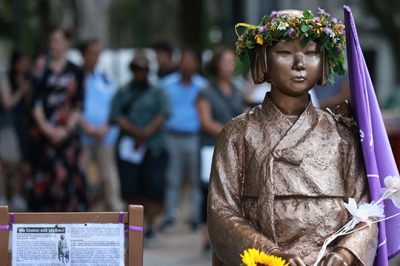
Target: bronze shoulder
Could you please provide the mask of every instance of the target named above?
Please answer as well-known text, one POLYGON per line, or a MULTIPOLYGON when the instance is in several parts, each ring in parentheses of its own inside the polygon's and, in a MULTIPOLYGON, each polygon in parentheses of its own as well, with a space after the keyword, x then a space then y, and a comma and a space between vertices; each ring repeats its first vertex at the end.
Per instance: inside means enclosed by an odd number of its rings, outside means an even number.
POLYGON ((343 102, 336 108, 335 113, 330 112, 332 116, 337 122, 346 126, 350 128, 350 129, 358 132, 358 125, 353 116, 353 111, 350 103, 347 100, 343 102))

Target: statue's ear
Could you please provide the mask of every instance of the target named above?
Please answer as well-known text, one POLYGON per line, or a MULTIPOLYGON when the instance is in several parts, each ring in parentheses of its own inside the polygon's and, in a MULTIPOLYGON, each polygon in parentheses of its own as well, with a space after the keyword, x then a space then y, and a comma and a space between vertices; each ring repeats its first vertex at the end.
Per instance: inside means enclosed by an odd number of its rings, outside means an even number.
POLYGON ((257 45, 254 50, 252 66, 251 67, 251 72, 253 80, 255 84, 260 84, 266 82, 264 81, 270 82, 269 74, 268 73, 267 52, 267 46, 265 45, 257 45))
POLYGON ((322 87, 325 86, 328 80, 329 72, 329 68, 328 59, 325 50, 322 51, 321 64, 321 75, 317 82, 317 85, 322 87))

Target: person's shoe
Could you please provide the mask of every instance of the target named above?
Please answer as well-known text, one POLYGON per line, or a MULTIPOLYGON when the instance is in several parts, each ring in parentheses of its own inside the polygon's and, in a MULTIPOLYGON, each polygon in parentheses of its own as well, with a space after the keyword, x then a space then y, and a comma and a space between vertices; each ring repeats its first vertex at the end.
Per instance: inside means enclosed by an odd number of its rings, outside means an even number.
POLYGON ((209 243, 205 243, 202 250, 202 253, 205 258, 207 258, 211 259, 212 257, 212 248, 210 243, 208 242, 209 243))
POLYGON ((150 248, 154 247, 156 243, 155 244, 156 237, 155 232, 153 228, 148 228, 150 229, 147 229, 144 235, 144 247, 146 248, 150 248))
POLYGON ((176 231, 176 227, 174 221, 172 220, 168 220, 164 221, 160 228, 161 232, 166 233, 174 233, 176 231))
POLYGON ((27 204, 25 200, 22 196, 18 195, 16 195, 12 197, 11 202, 11 207, 16 211, 26 211, 27 207, 27 204))
POLYGON ((4 196, 0 196, 0 205, 7 205, 8 203, 7 198, 4 196))

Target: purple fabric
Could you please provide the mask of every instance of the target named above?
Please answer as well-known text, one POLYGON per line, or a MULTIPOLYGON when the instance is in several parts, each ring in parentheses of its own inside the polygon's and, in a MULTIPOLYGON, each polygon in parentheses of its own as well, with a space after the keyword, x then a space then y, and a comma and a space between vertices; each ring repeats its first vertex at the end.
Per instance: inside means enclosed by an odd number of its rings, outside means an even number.
POLYGON ((124 212, 120 212, 119 215, 118 223, 122 223, 123 219, 124 212))
POLYGON ((125 237, 129 236, 128 235, 128 225, 126 222, 124 225, 125 237))
MULTIPOLYGON (((382 196, 381 187, 384 186, 384 178, 389 175, 398 176, 399 174, 397 168, 391 149, 374 90, 361 48, 358 41, 358 36, 350 7, 344 6, 344 11, 346 32, 348 68, 351 93, 352 105, 356 120, 359 126, 362 147, 371 195, 372 200, 377 200, 382 196)), ((390 259, 397 255, 400 251, 400 216, 379 223, 379 244, 374 266, 388 266, 388 259, 390 259)), ((399 212, 390 200, 385 200, 385 215, 387 217, 399 212)))
POLYGON ((10 215, 10 223, 9 228, 10 226, 11 230, 14 223, 14 213, 11 212, 10 215))
POLYGON ((133 226, 129 225, 129 230, 137 231, 142 232, 143 232, 143 227, 135 226, 133 226))
POLYGON ((0 225, 0 230, 9 230, 10 226, 11 225, 0 225))

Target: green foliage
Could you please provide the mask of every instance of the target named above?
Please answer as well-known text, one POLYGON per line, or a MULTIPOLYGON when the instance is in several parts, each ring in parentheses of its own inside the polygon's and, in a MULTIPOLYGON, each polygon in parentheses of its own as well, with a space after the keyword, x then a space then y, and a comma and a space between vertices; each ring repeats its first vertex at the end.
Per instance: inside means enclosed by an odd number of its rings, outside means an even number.
POLYGON ((51 21, 51 14, 49 14, 49 10, 42 7, 50 7, 50 0, 38 0, 34 1, 18 0, 2 0, 0 3, 0 36, 11 44, 8 53, 16 49, 25 51, 33 55, 38 45, 45 45, 48 32, 48 30, 52 25, 59 25, 62 16, 55 16, 56 21, 51 21))
POLYGON ((247 48, 249 49, 253 49, 254 47, 253 42, 249 40, 247 40, 246 43, 247 48))
POLYGON ((315 16, 312 12, 311 10, 305 10, 303 13, 304 18, 309 19, 311 19, 315 17, 315 16))

